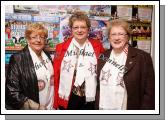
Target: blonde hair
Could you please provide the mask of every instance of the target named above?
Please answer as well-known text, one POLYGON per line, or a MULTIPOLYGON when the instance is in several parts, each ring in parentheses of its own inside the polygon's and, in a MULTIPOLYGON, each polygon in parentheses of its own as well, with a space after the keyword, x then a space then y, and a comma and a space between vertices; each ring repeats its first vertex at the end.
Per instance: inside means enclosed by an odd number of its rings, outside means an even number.
POLYGON ((118 19, 114 19, 116 20, 112 20, 108 27, 108 37, 110 34, 110 32, 113 26, 114 28, 115 26, 118 27, 118 26, 123 28, 126 32, 129 37, 131 33, 131 31, 129 25, 126 21, 118 19))
POLYGON ((72 15, 69 19, 69 27, 72 28, 73 24, 76 20, 85 21, 88 28, 90 28, 91 24, 89 19, 87 15, 85 13, 81 12, 76 12, 76 13, 72 15))
POLYGON ((26 39, 30 39, 30 35, 35 32, 39 34, 40 35, 44 36, 46 39, 48 36, 48 31, 42 24, 38 23, 33 23, 29 25, 25 31, 25 37, 26 39))

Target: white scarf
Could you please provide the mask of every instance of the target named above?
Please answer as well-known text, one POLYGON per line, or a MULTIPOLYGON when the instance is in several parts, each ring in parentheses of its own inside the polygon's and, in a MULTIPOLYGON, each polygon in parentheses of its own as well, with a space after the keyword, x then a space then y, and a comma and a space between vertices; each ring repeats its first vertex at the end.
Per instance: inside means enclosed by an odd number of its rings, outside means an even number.
POLYGON ((28 47, 29 49, 30 54, 32 58, 35 69, 36 74, 38 82, 38 86, 40 80, 44 82, 41 83, 45 84, 42 90, 40 91, 39 89, 39 100, 41 105, 43 105, 48 109, 53 109, 53 102, 54 98, 53 100, 54 94, 54 87, 53 68, 52 64, 50 60, 42 50, 41 54, 43 61, 44 59, 45 65, 45 66, 42 64, 40 60, 36 54, 31 48, 32 47, 28 47))
POLYGON ((77 64, 76 70, 77 70, 76 76, 74 84, 77 88, 78 84, 80 87, 85 80, 85 89, 86 101, 93 101, 95 100, 96 86, 97 85, 96 76, 97 76, 95 71, 96 71, 97 60, 95 54, 94 50, 90 42, 87 40, 81 48, 77 41, 73 38, 66 52, 61 64, 60 79, 59 92, 58 90, 59 95, 62 99, 69 100, 69 96, 71 91, 73 77, 74 73, 75 65, 77 64), (78 59, 77 58, 77 52, 80 53, 78 59), (85 56, 82 55, 82 52, 85 52, 85 56), (79 52, 76 50, 79 49, 79 52), (70 54, 71 51, 71 56, 70 54))
POLYGON ((100 97, 99 108, 102 109, 106 109, 117 110, 126 109, 127 103, 127 94, 125 86, 123 79, 123 77, 125 70, 123 67, 123 65, 124 67, 126 62, 128 50, 128 46, 126 46, 124 50, 117 58, 118 59, 115 59, 114 50, 112 50, 109 59, 111 59, 107 61, 101 71, 100 76, 100 97))

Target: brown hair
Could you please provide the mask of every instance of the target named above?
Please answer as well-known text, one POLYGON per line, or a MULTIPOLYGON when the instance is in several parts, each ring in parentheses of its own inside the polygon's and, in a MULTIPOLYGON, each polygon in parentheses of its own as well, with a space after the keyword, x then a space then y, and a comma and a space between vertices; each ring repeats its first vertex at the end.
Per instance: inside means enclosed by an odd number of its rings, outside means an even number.
POLYGON ((77 12, 73 14, 69 19, 69 27, 72 28, 74 21, 78 20, 85 21, 87 25, 88 29, 89 29, 91 25, 90 22, 89 18, 88 17, 85 13, 81 12, 77 12))
POLYGON ((129 37, 131 33, 129 26, 129 25, 126 21, 118 19, 114 19, 116 20, 112 20, 108 27, 108 37, 110 34, 110 30, 111 32, 112 27, 117 26, 118 27, 119 26, 123 28, 126 32, 129 37))
POLYGON ((11 27, 10 23, 5 23, 5 28, 11 27))
POLYGON ((40 35, 44 36, 46 39, 48 36, 48 31, 42 24, 38 23, 33 23, 29 25, 25 31, 25 37, 26 39, 30 39, 30 35, 34 32, 36 32, 40 35))

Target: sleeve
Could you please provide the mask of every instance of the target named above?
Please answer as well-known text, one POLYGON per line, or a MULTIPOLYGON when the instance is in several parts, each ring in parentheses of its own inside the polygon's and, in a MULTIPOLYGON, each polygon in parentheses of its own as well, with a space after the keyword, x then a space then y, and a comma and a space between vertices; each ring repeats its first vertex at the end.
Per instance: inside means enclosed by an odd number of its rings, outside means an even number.
POLYGON ((102 44, 101 44, 100 48, 100 52, 103 53, 105 50, 102 44))
POLYGON ((144 70, 143 74, 144 78, 143 77, 144 85, 144 91, 143 96, 141 109, 146 110, 144 109, 148 109, 152 110, 155 109, 155 79, 154 70, 151 57, 149 54, 146 54, 145 57, 144 69, 143 72, 144 70))
POLYGON ((18 63, 20 59, 20 57, 14 56, 12 55, 10 59, 9 68, 8 66, 8 71, 6 79, 6 83, 5 88, 6 86, 5 93, 5 100, 6 106, 9 106, 14 109, 20 109, 24 104, 24 102, 29 98, 25 97, 22 93, 22 90, 20 84, 21 81, 20 80, 21 75, 19 63, 18 63))
POLYGON ((54 70, 54 108, 57 109, 58 109, 58 93, 59 83, 59 79, 60 75, 59 77, 60 73, 60 52, 61 52, 58 45, 57 44, 56 49, 53 62, 54 70))
POLYGON ((98 110, 99 110, 99 105, 100 91, 100 84, 99 77, 100 73, 99 75, 100 71, 99 73, 100 69, 99 71, 99 65, 100 59, 99 58, 100 56, 105 50, 101 42, 99 40, 99 50, 98 59, 97 63, 98 61, 97 68, 97 85, 96 89, 95 102, 95 109, 98 110))
POLYGON ((99 40, 99 45, 100 53, 103 53, 105 50, 101 42, 99 40))
POLYGON ((104 64, 102 59, 100 58, 98 59, 97 70, 97 85, 96 90, 95 103, 95 109, 98 110, 99 110, 99 106, 100 94, 100 73, 104 64))

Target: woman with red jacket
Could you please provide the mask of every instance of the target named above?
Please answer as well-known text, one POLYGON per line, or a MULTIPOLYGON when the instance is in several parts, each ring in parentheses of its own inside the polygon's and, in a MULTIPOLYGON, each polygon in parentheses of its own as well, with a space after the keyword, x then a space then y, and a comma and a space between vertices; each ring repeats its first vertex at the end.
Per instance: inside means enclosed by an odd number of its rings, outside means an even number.
POLYGON ((87 109, 89 110, 94 108, 96 89, 97 84, 96 77, 96 71, 97 59, 100 54, 100 53, 104 51, 104 49, 100 41, 96 40, 88 39, 88 34, 90 27, 90 21, 87 16, 83 13, 79 12, 77 12, 69 18, 69 25, 72 31, 72 33, 73 37, 56 46, 56 54, 54 59, 55 87, 54 108, 57 109, 79 110, 87 109))

